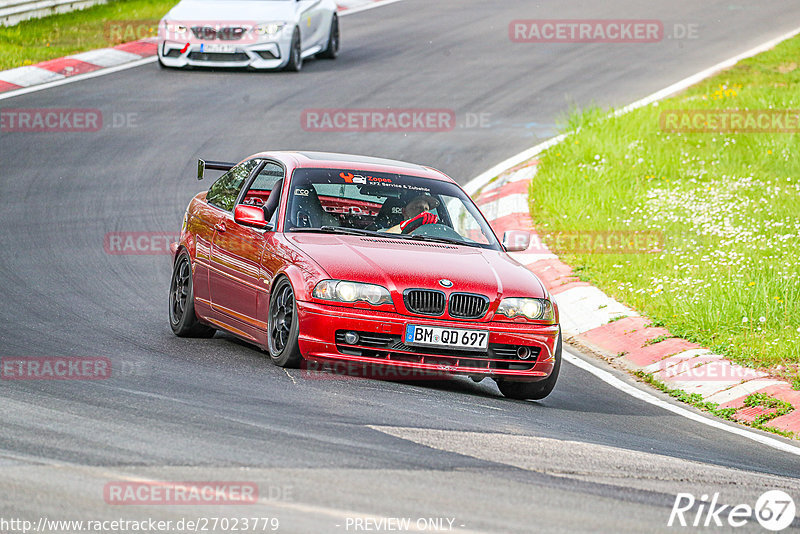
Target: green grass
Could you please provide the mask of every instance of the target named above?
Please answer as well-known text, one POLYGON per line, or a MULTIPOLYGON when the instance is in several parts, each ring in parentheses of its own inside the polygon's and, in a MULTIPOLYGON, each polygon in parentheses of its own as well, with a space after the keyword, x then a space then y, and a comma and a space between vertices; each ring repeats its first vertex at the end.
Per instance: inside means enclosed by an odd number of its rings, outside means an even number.
MULTIPOLYGON (((735 422, 734 416, 737 410, 733 408, 719 408, 719 404, 703 400, 702 395, 695 393, 691 394, 683 390, 671 388, 651 374, 635 370, 634 374, 642 380, 678 400, 723 419, 735 422)), ((766 424, 773 419, 792 412, 794 408, 787 402, 762 394, 757 393, 747 397, 744 402, 745 406, 762 406, 776 410, 768 414, 757 417, 751 424, 744 421, 739 422, 758 429, 790 438, 796 437, 793 432, 783 430, 766 424)))
POLYGON ((663 382, 657 379, 651 374, 646 373, 642 371, 635 371, 634 374, 642 380, 682 402, 689 404, 697 408, 710 413, 726 420, 734 421, 733 416, 737 410, 730 408, 720 409, 718 404, 712 402, 704 401, 702 395, 695 393, 691 394, 681 389, 673 389, 669 387, 663 382))
POLYGON ((769 413, 758 416, 751 425, 758 428, 767 428, 765 424, 775 418, 791 413, 795 409, 789 402, 772 397, 763 393, 754 393, 745 398, 744 405, 750 407, 761 407, 773 410, 769 413))
POLYGON ((645 342, 644 346, 647 346, 655 344, 670 338, 672 336, 668 335, 662 335, 654 338, 650 339, 645 342))
POLYGON ((158 21, 178 0, 116 0, 103 5, 94 6, 83 10, 24 21, 12 27, 0 27, 0 70, 32 64, 84 51, 111 46, 149 36, 156 37, 158 21))
POLYGON ((650 317, 659 326, 748 366, 766 369, 791 381, 798 381, 800 357, 800 157, 800 136, 796 133, 669 133, 660 130, 659 117, 664 110, 719 109, 800 109, 800 38, 795 38, 721 73, 675 97, 615 118, 599 108, 570 114, 564 129, 576 132, 540 156, 541 163, 530 190, 531 214, 540 233, 619 230, 664 233, 664 249, 659 253, 593 254, 563 252, 563 260, 577 269, 580 278, 592 282, 608 294, 650 317))

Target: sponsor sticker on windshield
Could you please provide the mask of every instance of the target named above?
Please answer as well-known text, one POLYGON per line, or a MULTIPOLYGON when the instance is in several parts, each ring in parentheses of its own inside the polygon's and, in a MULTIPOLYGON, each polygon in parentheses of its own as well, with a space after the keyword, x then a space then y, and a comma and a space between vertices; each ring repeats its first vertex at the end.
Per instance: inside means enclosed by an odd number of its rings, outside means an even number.
POLYGON ((374 183, 393 183, 392 179, 388 178, 357 174, 341 172, 340 171, 339 176, 347 183, 363 184, 374 183))

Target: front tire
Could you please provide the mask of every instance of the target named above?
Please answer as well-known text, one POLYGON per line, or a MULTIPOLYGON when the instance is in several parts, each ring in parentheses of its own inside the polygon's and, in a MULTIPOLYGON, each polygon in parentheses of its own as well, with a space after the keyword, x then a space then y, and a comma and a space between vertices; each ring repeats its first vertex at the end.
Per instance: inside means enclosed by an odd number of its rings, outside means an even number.
POLYGON ((555 362, 553 370, 549 377, 543 380, 536 382, 517 382, 501 380, 497 381, 498 388, 505 397, 520 400, 540 400, 545 398, 552 392, 556 384, 560 370, 562 355, 562 342, 560 334, 555 352, 555 362))
POLYGON ((340 43, 340 32, 337 14, 334 14, 332 19, 327 48, 324 52, 319 53, 318 57, 325 59, 335 59, 338 55, 340 43))
POLYGON ((297 307, 292 286, 287 278, 281 278, 275 285, 271 295, 268 316, 268 348, 271 360, 276 366, 294 368, 298 367, 302 359, 298 344, 299 330, 299 319, 297 315, 297 307))
POLYGON ((170 288, 169 305, 169 320, 172 331, 179 337, 212 337, 216 330, 200 323, 195 314, 193 288, 193 276, 189 254, 184 249, 175 261, 170 288))
POLYGON ((292 40, 289 60, 285 68, 285 70, 292 72, 297 72, 301 71, 303 63, 301 41, 299 31, 295 29, 292 40))

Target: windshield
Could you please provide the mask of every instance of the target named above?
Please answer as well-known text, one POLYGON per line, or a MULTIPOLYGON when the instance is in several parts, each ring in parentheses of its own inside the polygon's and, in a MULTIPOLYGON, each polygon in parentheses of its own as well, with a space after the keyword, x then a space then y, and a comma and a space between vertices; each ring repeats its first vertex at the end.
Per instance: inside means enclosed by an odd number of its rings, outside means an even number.
POLYGON ((490 228, 469 197, 457 185, 447 182, 398 174, 368 172, 351 169, 303 169, 294 170, 288 200, 285 224, 285 231, 322 231, 348 233, 370 233, 380 236, 435 240, 499 250, 500 246, 490 228), (403 224, 413 219, 412 224, 403 224))

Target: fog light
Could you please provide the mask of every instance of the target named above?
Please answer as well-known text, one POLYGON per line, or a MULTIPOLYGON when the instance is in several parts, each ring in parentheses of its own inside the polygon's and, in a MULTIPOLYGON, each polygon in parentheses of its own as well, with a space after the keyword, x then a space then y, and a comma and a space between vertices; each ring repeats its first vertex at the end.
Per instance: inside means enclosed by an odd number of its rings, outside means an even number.
POLYGON ((354 345, 358 342, 359 338, 358 334, 357 333, 352 331, 349 331, 345 333, 344 337, 346 344, 353 345, 354 345))
POLYGON ((524 360, 528 359, 531 355, 531 351, 530 351, 529 347, 521 346, 517 349, 517 354, 520 359, 524 360))

